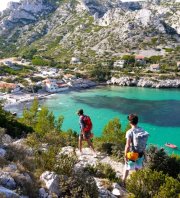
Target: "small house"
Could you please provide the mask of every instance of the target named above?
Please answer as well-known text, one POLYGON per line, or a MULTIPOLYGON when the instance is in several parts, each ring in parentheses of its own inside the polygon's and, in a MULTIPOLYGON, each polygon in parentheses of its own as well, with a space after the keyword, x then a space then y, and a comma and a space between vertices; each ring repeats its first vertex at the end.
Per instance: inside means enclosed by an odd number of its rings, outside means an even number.
POLYGON ((12 93, 20 91, 20 86, 16 84, 12 83, 8 83, 1 81, 0 84, 0 89, 7 89, 12 93))
POLYGON ((145 58, 143 55, 136 55, 135 58, 135 60, 137 63, 144 64, 146 63, 145 58))
POLYGON ((150 71, 159 71, 160 69, 160 65, 158 64, 151 64, 150 67, 150 71))
POLYGON ((58 80, 52 79, 47 79, 43 82, 45 82, 45 87, 47 92, 54 93, 66 90, 69 88, 69 85, 65 83, 61 82, 56 81, 58 80))

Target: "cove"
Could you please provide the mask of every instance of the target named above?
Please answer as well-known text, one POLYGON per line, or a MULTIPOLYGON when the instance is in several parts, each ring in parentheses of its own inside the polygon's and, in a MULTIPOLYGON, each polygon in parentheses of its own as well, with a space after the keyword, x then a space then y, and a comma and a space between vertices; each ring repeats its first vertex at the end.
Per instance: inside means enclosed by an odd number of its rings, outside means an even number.
MULTIPOLYGON (((44 101, 43 104, 47 106, 56 116, 63 115, 64 117, 63 129, 67 130, 71 128, 75 131, 79 132, 78 117, 75 112, 80 108, 84 109, 85 114, 89 115, 93 122, 93 131, 96 136, 100 136, 104 127, 108 122, 110 120, 116 117, 119 118, 123 128, 125 128, 128 122, 127 119, 127 115, 131 113, 137 113, 139 117, 139 126, 144 127, 144 129, 150 133, 148 144, 154 144, 161 147, 167 142, 175 144, 180 148, 180 111, 180 89, 154 89, 148 88, 126 87, 108 86, 106 87, 94 88, 92 89, 59 93, 44 101)), ((180 149, 175 150, 168 148, 164 148, 170 153, 180 154, 180 149)))
MULTIPOLYGON (((93 131, 96 136, 101 136, 104 126, 112 119, 116 117, 120 119, 123 129, 128 125, 127 116, 131 113, 136 113, 139 117, 139 126, 140 126, 150 133, 148 144, 153 144, 159 147, 164 147, 169 154, 174 153, 180 155, 180 89, 158 89, 148 88, 128 87, 108 86, 103 87, 98 87, 91 89, 87 89, 76 91, 68 91, 59 93, 51 96, 50 98, 40 101, 40 104, 48 107, 49 111, 52 111, 56 117, 64 115, 63 130, 73 129, 74 131, 79 132, 78 117, 76 113, 78 109, 84 109, 84 112, 91 117, 93 124, 93 131), (177 145, 179 149, 169 149, 163 145, 168 142, 177 145)), ((20 117, 22 113, 23 103, 18 106, 12 107, 9 109, 11 112, 16 111, 20 117)))

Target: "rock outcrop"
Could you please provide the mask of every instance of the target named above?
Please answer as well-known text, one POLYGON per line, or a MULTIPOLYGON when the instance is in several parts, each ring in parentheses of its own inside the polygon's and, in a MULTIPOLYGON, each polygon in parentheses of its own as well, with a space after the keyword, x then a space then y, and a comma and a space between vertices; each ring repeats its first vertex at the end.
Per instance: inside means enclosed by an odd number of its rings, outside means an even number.
POLYGON ((122 77, 118 78, 112 77, 111 80, 107 81, 107 84, 123 86, 131 86, 144 87, 161 88, 179 88, 180 86, 180 81, 179 79, 175 79, 171 80, 172 79, 163 80, 152 78, 138 78, 138 79, 134 77, 122 77))
MULTIPOLYGON (((20 139, 16 141, 7 137, 7 135, 1 139, 4 139, 4 143, 0 145, 3 148, 0 148, 0 159, 2 163, 0 170, 0 197, 4 196, 8 198, 13 197, 18 198, 27 197, 25 198, 36 196, 30 191, 33 191, 33 185, 34 180, 31 174, 22 168, 21 164, 24 157, 33 158, 34 151, 27 146, 24 139, 20 139), (14 158, 13 153, 19 155, 24 155, 19 157, 19 161, 15 162, 8 161, 8 159, 14 158), (19 154, 14 150, 18 149, 20 153, 19 154)), ((88 165, 92 165, 96 166, 96 164, 100 163, 109 165, 113 168, 116 173, 116 177, 122 177, 123 168, 123 164, 119 162, 113 161, 110 157, 106 155, 98 152, 95 156, 89 148, 83 148, 83 153, 80 153, 79 150, 73 147, 69 146, 67 147, 63 147, 57 157, 63 155, 68 155, 72 156, 72 154, 77 156, 77 161, 75 165, 71 170, 75 173, 81 173, 85 174, 83 169, 88 165)), ((35 192, 37 198, 50 198, 54 195, 56 196, 60 196, 61 192, 60 184, 65 181, 68 180, 68 176, 58 174, 52 171, 46 171, 40 175, 39 182, 39 194, 37 197, 37 192, 35 192)), ((86 182, 95 185, 100 198, 108 197, 111 198, 115 198, 121 196, 127 195, 127 191, 116 183, 112 183, 111 188, 113 190, 108 190, 104 183, 105 179, 89 176, 86 182)), ((39 150, 39 152, 47 152, 47 145, 42 145, 42 149, 39 150), (46 149, 43 148, 46 147, 46 149)), ((59 166, 61 164, 56 164, 59 166)))

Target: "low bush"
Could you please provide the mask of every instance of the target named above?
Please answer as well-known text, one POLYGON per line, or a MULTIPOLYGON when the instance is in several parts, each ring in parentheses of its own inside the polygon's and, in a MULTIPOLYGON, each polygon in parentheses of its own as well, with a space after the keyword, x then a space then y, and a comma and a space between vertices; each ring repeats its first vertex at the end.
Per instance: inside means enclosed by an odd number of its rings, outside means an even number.
POLYGON ((85 171, 90 172, 88 173, 96 177, 102 178, 106 178, 110 180, 111 181, 119 181, 119 178, 116 177, 116 173, 109 164, 97 163, 99 164, 97 164, 93 166, 88 164, 85 168, 85 171))
POLYGON ((4 128, 0 128, 0 146, 2 143, 2 138, 5 133, 5 129, 4 128))
POLYGON ((13 137, 13 138, 18 137, 18 138, 22 136, 24 134, 26 134, 33 131, 33 130, 30 126, 26 126, 25 124, 19 122, 16 117, 11 114, 10 112, 5 112, 7 111, 3 110, 2 106, 0 104, 0 126, 5 129, 6 129, 6 133, 13 137))
POLYGON ((43 151, 37 150, 35 155, 35 159, 36 167, 42 171, 40 172, 49 171, 53 171, 58 174, 70 176, 72 173, 74 165, 77 163, 77 156, 73 153, 68 155, 60 154, 59 155, 60 149, 57 148, 53 146, 52 146, 48 148, 48 150, 43 151))
POLYGON ((61 193, 61 197, 81 198, 98 198, 98 189, 95 181, 93 177, 88 174, 87 172, 79 171, 80 172, 73 173, 70 177, 66 178, 64 176, 60 177, 60 181, 61 181, 59 185, 60 185, 61 193))
POLYGON ((127 190, 133 194, 135 198, 140 198, 144 197, 149 198, 178 198, 180 191, 180 182, 179 184, 178 180, 174 179, 171 177, 169 177, 161 172, 153 171, 149 169, 145 169, 147 170, 141 170, 133 173, 129 179, 127 181, 127 190))
POLYGON ((163 148, 158 149, 156 146, 150 146, 147 150, 147 158, 146 167, 148 167, 152 170, 161 171, 165 174, 169 174, 168 175, 173 177, 174 178, 178 178, 178 176, 180 172, 180 157, 174 155, 170 156, 167 154, 163 148))

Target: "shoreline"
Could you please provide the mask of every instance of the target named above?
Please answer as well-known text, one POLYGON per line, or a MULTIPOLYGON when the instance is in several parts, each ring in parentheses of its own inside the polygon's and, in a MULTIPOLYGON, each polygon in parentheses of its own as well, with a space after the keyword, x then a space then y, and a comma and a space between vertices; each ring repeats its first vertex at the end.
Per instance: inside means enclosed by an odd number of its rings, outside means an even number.
POLYGON ((125 76, 123 77, 118 77, 120 78, 113 77, 109 80, 107 81, 107 85, 128 86, 126 87, 139 87, 161 89, 167 88, 169 89, 176 88, 180 88, 180 79, 165 79, 163 80, 155 78, 140 77, 142 78, 132 77, 125 76))
POLYGON ((50 98, 56 95, 61 93, 65 93, 73 91, 77 91, 76 92, 93 88, 98 87, 98 85, 93 86, 84 88, 80 87, 81 88, 71 88, 67 90, 63 91, 50 93, 48 92, 36 93, 37 94, 27 93, 19 92, 15 93, 11 93, 3 95, 2 101, 3 100, 8 100, 3 103, 3 109, 7 111, 10 111, 10 109, 17 108, 22 110, 25 106, 30 106, 30 105, 35 98, 39 99, 37 100, 39 101, 43 100, 47 98, 50 98))
POLYGON ((136 78, 132 77, 124 77, 118 78, 112 77, 110 81, 98 83, 96 81, 96 85, 85 87, 76 87, 72 88, 72 87, 67 90, 53 93, 51 93, 44 91, 40 93, 32 94, 34 93, 22 93, 24 92, 11 93, 3 95, 2 100, 6 100, 3 105, 3 109, 9 111, 9 109, 15 108, 19 106, 20 107, 27 105, 33 101, 36 98, 40 101, 58 94, 63 93, 74 91, 78 92, 79 91, 96 88, 100 88, 109 86, 126 87, 152 88, 155 89, 179 89, 180 87, 180 80, 175 79, 173 80, 158 80, 156 81, 161 82, 161 86, 155 82, 148 78, 140 78, 137 82, 136 78), (164 84, 164 82, 168 82, 168 84, 164 84), (176 84, 173 83, 177 82, 176 83, 176 84), (173 82, 172 84, 170 83, 173 82))

